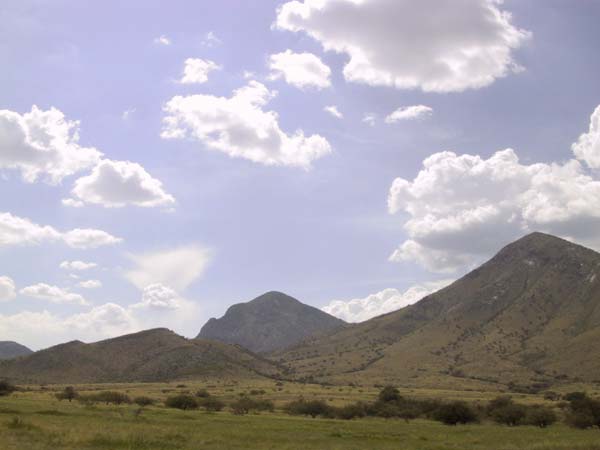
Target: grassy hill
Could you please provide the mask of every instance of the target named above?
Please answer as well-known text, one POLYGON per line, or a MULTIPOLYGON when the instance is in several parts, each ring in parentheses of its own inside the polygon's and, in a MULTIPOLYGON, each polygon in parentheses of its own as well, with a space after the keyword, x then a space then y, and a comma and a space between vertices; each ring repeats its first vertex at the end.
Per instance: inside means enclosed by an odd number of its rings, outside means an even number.
POLYGON ((5 378, 21 383, 86 383, 152 381, 162 381, 212 376, 217 377, 243 379, 270 376, 278 372, 276 365, 240 347, 206 340, 188 340, 166 329, 154 329, 90 344, 74 341, 43 350, 26 357, 0 362, 0 378, 5 378))
POLYGON ((22 345, 12 341, 0 341, 0 360, 9 359, 21 356, 25 356, 34 353, 30 349, 22 345))
POLYGON ((304 304, 290 296, 279 292, 268 292, 247 303, 242 303, 231 306, 223 317, 218 319, 212 318, 203 326, 198 337, 240 345, 256 353, 268 352, 289 347, 311 336, 340 328, 345 322, 309 305, 304 304))
POLYGON ((374 382, 406 385, 484 388, 503 387, 511 383, 536 389, 566 381, 594 382, 600 380, 600 349, 597 345, 600 334, 600 254, 558 238, 540 233, 533 233, 505 247, 489 261, 451 285, 409 307, 342 329, 327 336, 314 339, 292 349, 273 355, 275 359, 285 364, 293 376, 332 382, 374 382))

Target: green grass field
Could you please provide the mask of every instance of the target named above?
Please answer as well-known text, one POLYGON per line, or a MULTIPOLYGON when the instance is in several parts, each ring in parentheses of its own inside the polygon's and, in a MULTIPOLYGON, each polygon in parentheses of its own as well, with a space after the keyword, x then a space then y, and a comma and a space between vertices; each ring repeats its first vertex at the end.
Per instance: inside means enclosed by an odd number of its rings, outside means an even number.
MULTIPOLYGON (((216 413, 168 409, 160 404, 141 409, 134 405, 111 406, 105 405, 86 405, 79 402, 57 401, 53 395, 61 388, 33 386, 26 391, 0 398, 0 448, 20 450, 29 449, 246 449, 333 449, 480 450, 600 450, 600 430, 578 430, 559 424, 543 429, 528 426, 508 427, 488 423, 460 426, 448 426, 428 420, 414 420, 409 423, 395 419, 364 418, 348 421, 287 416, 283 411, 237 416, 226 410, 216 413)), ((146 395, 161 401, 169 395, 204 388, 225 401, 236 399, 240 393, 258 389, 266 391, 259 397, 274 400, 277 407, 301 395, 307 398, 321 398, 335 405, 358 400, 373 400, 378 389, 368 388, 306 385, 287 383, 279 387, 273 383, 249 384, 222 381, 178 384, 145 384, 76 386, 79 392, 87 392, 110 389, 128 393, 131 397, 146 395)), ((494 394, 473 392, 423 391, 405 391, 412 396, 451 398, 462 398, 472 402, 489 400, 494 394)), ((519 400, 523 402, 542 402, 541 398, 522 396, 519 400)))

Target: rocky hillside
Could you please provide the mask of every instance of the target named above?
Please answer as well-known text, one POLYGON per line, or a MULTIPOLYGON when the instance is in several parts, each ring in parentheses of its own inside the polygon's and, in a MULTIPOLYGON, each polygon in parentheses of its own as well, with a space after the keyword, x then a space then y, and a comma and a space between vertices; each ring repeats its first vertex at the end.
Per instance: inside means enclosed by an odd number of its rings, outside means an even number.
POLYGON ((34 353, 30 349, 22 345, 12 341, 0 341, 0 360, 9 359, 21 356, 25 356, 34 353))
POLYGON ((212 318, 202 327, 198 338, 211 339, 240 345, 254 352, 265 353, 285 348, 294 345, 311 336, 326 332, 342 327, 344 322, 316 308, 304 304, 288 295, 278 292, 268 292, 249 302, 232 305, 223 317, 218 319, 212 318))

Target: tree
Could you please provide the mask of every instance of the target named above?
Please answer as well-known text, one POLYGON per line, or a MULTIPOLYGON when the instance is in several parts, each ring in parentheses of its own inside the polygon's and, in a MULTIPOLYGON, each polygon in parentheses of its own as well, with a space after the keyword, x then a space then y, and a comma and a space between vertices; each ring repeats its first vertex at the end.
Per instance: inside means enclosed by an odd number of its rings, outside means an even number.
POLYGON ((199 406, 204 408, 207 411, 215 412, 220 411, 224 408, 225 404, 220 400, 212 396, 201 398, 198 402, 199 406))
POLYGON ((545 428, 555 423, 557 419, 556 415, 553 410, 547 407, 543 406, 535 406, 528 409, 525 419, 525 422, 530 425, 537 426, 541 428, 545 428))
POLYGON ((56 394, 56 398, 60 401, 64 400, 68 400, 70 402, 74 399, 78 398, 80 396, 79 395, 73 386, 66 386, 62 392, 56 394))
POLYGON ((294 415, 306 415, 310 416, 314 418, 318 416, 323 416, 328 417, 332 415, 332 411, 330 407, 324 401, 320 400, 315 400, 307 401, 301 398, 301 399, 288 403, 284 408, 289 414, 294 415))
POLYGON ((378 399, 383 402, 393 402, 401 400, 402 398, 397 388, 393 386, 389 385, 383 388, 378 395, 378 399))
POLYGON ((13 393, 16 389, 16 387, 9 382, 5 380, 0 380, 0 397, 3 396, 7 396, 13 393))
POLYGON ((168 407, 175 408, 183 410, 193 410, 198 408, 198 404, 195 398, 189 395, 182 394, 180 395, 168 397, 164 404, 168 407))
POLYGON ((149 397, 145 396, 140 396, 135 398, 134 399, 134 403, 141 407, 153 405, 155 402, 155 400, 149 397))
POLYGON ((477 416, 473 408, 463 401, 455 401, 453 402, 441 405, 434 413, 434 419, 448 425, 452 425, 472 423, 477 421, 477 416))

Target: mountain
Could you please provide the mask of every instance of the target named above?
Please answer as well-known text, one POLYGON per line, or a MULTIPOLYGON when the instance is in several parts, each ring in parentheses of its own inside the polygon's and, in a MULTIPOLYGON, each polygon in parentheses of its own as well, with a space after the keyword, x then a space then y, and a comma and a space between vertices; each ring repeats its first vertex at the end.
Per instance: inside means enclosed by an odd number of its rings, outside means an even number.
POLYGON ((12 341, 0 341, 0 360, 9 359, 21 356, 25 356, 34 353, 30 349, 22 345, 12 341))
POLYGON ((231 306, 223 317, 219 319, 211 318, 201 329, 198 338, 211 339, 240 345, 254 352, 265 353, 285 348, 294 345, 311 336, 342 327, 346 323, 316 308, 306 305, 284 293, 272 291, 264 294, 247 303, 242 303, 231 306))
POLYGON ((293 377, 333 382, 392 383, 411 386, 502 388, 512 384, 534 390, 562 382, 577 381, 600 382, 600 253, 549 235, 533 233, 505 247, 489 261, 449 286, 406 308, 310 340, 273 356, 285 364, 293 377))
POLYGON ((100 383, 104 382, 163 381, 207 377, 236 378, 259 378, 276 374, 279 370, 274 363, 253 354, 245 349, 232 345, 204 340, 188 340, 166 329, 154 329, 89 344, 74 341, 46 349, 22 358, 0 361, 0 379, 4 378, 21 383, 100 383))

